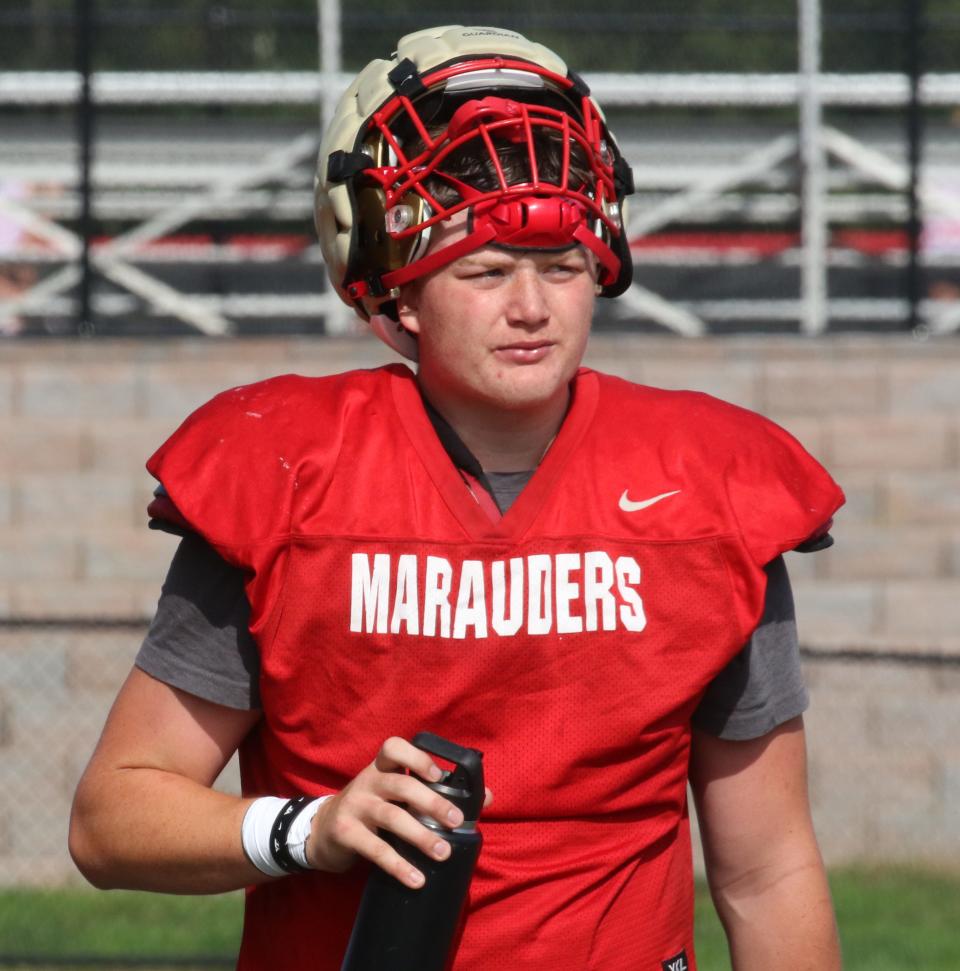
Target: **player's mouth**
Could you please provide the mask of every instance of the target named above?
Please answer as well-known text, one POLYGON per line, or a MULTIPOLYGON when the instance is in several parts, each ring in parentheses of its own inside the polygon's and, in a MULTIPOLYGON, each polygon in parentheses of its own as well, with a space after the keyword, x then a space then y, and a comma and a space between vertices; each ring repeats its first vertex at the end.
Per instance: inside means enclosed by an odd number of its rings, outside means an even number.
POLYGON ((544 359, 551 351, 555 345, 552 341, 538 340, 534 341, 520 341, 501 346, 495 349, 496 356, 506 361, 517 364, 534 364, 544 359))

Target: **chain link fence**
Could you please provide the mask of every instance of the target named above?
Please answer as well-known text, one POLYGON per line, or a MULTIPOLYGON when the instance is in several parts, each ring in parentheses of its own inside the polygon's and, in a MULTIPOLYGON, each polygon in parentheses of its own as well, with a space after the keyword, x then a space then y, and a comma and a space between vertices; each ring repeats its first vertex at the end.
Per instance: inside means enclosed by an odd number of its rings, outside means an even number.
MULTIPOLYGON (((195 898, 122 892, 93 893, 85 885, 67 853, 67 828, 73 791, 96 743, 110 705, 129 669, 147 625, 146 619, 82 620, 11 620, 0 625, 0 781, 5 809, 0 824, 0 966, 209 967, 232 966, 239 942, 242 894, 195 898)), ((229 765, 217 787, 239 792, 235 765, 229 765)))

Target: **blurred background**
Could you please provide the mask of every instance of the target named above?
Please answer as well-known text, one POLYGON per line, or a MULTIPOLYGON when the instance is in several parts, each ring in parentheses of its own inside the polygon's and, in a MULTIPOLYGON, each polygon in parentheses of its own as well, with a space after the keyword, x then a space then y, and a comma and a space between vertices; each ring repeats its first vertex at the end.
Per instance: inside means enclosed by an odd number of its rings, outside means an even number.
MULTIPOLYGON (((960 352, 960 0, 726 0, 529 4, 422 0, 417 5, 303 0, 208 2, 204 0, 4 0, 0 7, 0 794, 0 966, 230 967, 239 935, 239 898, 183 899, 88 890, 70 864, 65 845, 70 796, 151 615, 173 541, 145 530, 146 458, 194 407, 225 387, 288 371, 316 374, 381 363, 389 357, 328 289, 312 225, 312 183, 322 123, 353 74, 410 30, 451 22, 512 27, 553 48, 587 79, 636 174, 628 221, 637 281, 627 295, 600 305, 589 364, 650 384, 701 389, 768 415, 790 429, 829 467, 849 495, 829 552, 790 558, 812 705, 807 718, 814 813, 833 879, 848 969, 960 968, 960 352)), ((700 968, 729 968, 709 906, 701 900, 700 968)))
POLYGON ((602 329, 715 333, 929 329, 954 332, 960 325, 960 82, 960 6, 953 0, 835 0, 820 11, 816 2, 609 3, 598 9, 568 0, 548 6, 420 2, 415 12, 378 0, 360 4, 303 0, 217 4, 199 0, 111 3, 106 0, 29 0, 0 11, 0 259, 4 261, 2 327, 6 336, 342 333, 355 329, 351 317, 327 297, 311 224, 311 189, 318 130, 349 78, 371 58, 389 53, 402 33, 439 22, 487 20, 537 37, 586 74, 634 168, 638 189, 630 211, 639 286, 601 315, 602 329))

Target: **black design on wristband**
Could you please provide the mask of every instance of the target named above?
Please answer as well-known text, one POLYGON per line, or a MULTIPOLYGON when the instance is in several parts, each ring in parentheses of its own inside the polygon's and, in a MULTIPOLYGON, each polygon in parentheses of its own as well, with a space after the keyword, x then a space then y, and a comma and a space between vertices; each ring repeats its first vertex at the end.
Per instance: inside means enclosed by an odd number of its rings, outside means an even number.
POLYGON ((276 864, 287 873, 296 873, 307 872, 309 868, 303 866, 293 859, 287 845, 287 836, 294 821, 303 809, 317 797, 300 796, 289 800, 278 813, 271 830, 270 843, 271 856, 276 864))

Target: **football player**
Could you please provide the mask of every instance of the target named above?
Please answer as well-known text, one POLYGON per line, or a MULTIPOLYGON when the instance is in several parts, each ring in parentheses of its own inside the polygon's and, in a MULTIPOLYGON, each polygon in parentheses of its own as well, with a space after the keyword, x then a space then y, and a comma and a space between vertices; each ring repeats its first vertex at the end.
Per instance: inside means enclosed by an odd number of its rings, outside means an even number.
POLYGON ((450 850, 418 816, 458 827, 463 814, 423 783, 439 779, 440 767, 408 740, 424 729, 482 750, 491 788, 483 819, 485 838, 453 967, 457 971, 564 968, 639 971, 694 969, 688 780, 696 797, 711 886, 737 969, 838 969, 837 931, 808 807, 802 717, 805 701, 783 552, 826 546, 841 490, 788 433, 756 415, 701 394, 645 388, 581 367, 596 299, 624 292, 632 274, 624 217, 632 174, 586 84, 551 51, 508 30, 444 26, 403 37, 393 57, 369 63, 345 93, 321 147, 316 192, 318 229, 332 284, 384 341, 415 364, 321 377, 284 376, 222 393, 191 416, 148 462, 160 485, 150 511, 156 525, 183 535, 151 628, 77 792, 70 845, 80 868, 96 885, 197 893, 248 887, 240 968, 339 969, 368 866, 380 867, 415 891, 425 877, 381 837, 389 832, 441 862, 450 850), (239 748, 244 796, 215 793, 211 783, 239 748))

